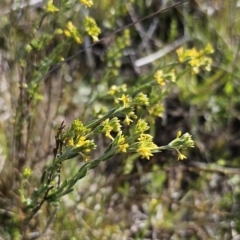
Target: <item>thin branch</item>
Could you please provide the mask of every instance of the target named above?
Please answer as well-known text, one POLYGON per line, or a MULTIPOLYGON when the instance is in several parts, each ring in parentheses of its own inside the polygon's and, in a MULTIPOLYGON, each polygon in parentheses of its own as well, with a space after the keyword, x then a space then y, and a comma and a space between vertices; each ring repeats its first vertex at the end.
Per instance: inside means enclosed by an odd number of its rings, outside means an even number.
POLYGON ((138 67, 151 63, 156 60, 159 59, 167 54, 172 51, 179 47, 191 39, 187 38, 189 37, 182 37, 176 40, 172 43, 163 48, 158 51, 143 58, 136 60, 135 65, 138 67))
POLYGON ((189 169, 190 170, 197 170, 210 172, 214 172, 226 174, 226 175, 231 174, 240 174, 240 168, 233 168, 220 166, 216 164, 208 164, 200 162, 194 162, 196 161, 188 163, 188 165, 182 167, 185 167, 189 169))
POLYGON ((48 221, 44 229, 40 235, 41 236, 43 236, 50 227, 53 221, 56 216, 57 210, 58 212, 58 207, 55 207, 55 208, 48 221))
POLYGON ((134 21, 132 22, 136 22, 135 27, 139 34, 142 40, 142 44, 144 48, 145 48, 148 53, 150 48, 148 42, 147 34, 144 29, 140 22, 138 22, 137 23, 137 19, 137 17, 133 7, 132 8, 132 4, 128 3, 127 2, 126 7, 127 9, 131 18, 134 21))

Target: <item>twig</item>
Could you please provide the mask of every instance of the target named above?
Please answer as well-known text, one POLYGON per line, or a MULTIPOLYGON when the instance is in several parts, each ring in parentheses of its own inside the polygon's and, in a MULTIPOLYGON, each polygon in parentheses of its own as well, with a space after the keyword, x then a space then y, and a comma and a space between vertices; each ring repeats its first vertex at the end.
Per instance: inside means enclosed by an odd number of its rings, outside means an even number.
POLYGON ((33 210, 31 215, 27 218, 25 220, 23 232, 23 237, 22 239, 24 240, 29 238, 27 236, 26 233, 30 222, 37 213, 39 211, 46 200, 47 198, 47 196, 49 192, 53 187, 54 186, 50 186, 47 190, 44 196, 41 201, 33 210))
POLYGON ((237 168, 223 167, 216 164, 212 164, 212 165, 200 162, 194 162, 196 161, 188 163, 188 165, 182 167, 185 167, 189 169, 190 170, 197 170, 211 172, 215 172, 222 173, 227 175, 228 174, 240 174, 240 168, 237 168))
POLYGON ((41 236, 43 236, 49 228, 53 221, 56 215, 58 208, 59 207, 55 207, 55 208, 48 221, 44 229, 40 235, 41 236))
POLYGON ((135 65, 138 67, 151 63, 156 60, 164 56, 170 52, 181 46, 183 44, 190 40, 188 37, 182 37, 176 40, 172 43, 163 48, 158 51, 143 58, 136 60, 135 65))
POLYGON ((149 52, 150 48, 148 43, 147 34, 143 28, 141 24, 141 22, 138 22, 137 21, 137 17, 135 12, 131 4, 129 3, 127 3, 126 6, 127 9, 131 18, 134 21, 132 22, 137 22, 135 25, 136 30, 138 31, 140 36, 142 40, 142 44, 145 49, 146 47, 146 51, 149 52))
POLYGON ((21 239, 24 240, 22 239, 27 240, 31 240, 36 239, 40 237, 40 232, 32 232, 30 233, 26 236, 23 238, 21 239))
MULTIPOLYGON (((152 36, 155 31, 157 27, 159 22, 159 18, 155 17, 154 19, 153 17, 153 21, 150 26, 148 30, 147 31, 145 38, 153 40, 152 37, 152 36)), ((139 49, 140 53, 144 47, 144 43, 143 41, 140 45, 139 49)))

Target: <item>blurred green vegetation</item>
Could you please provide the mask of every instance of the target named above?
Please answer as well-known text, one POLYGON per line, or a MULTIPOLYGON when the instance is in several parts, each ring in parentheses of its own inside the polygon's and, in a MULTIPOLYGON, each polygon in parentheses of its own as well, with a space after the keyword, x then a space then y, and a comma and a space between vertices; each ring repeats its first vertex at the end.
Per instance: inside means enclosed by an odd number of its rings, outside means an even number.
MULTIPOLYGON (((179 1, 136 0, 130 1, 94 1, 90 8, 83 5, 92 1, 65 0, 52 1, 13 1, 3 0, 0 4, 0 222, 0 238, 5 239, 114 239, 240 239, 240 176, 240 129, 239 68, 240 6, 238 0, 227 1, 221 0, 208 1, 200 0, 190 0, 175 7, 168 7, 179 1), (170 151, 155 154, 150 160, 139 158, 138 154, 117 155, 90 172, 75 185, 74 191, 63 197, 57 208, 46 202, 28 225, 28 238, 23 236, 27 211, 24 204, 38 186, 43 172, 51 164, 57 130, 63 119, 68 127, 75 118, 85 122, 103 116, 109 109, 114 108, 123 94, 134 96, 140 92, 148 95, 150 106, 135 109, 137 116, 147 119, 150 125, 149 132, 158 146, 165 145, 174 140, 178 131, 189 132, 195 141, 195 147, 182 153, 188 157, 183 161, 177 161, 178 154, 170 151), (161 9, 169 8, 143 21, 136 21, 161 9), (95 31, 87 31, 85 16, 91 17, 90 24, 95 31), (184 53, 189 52, 184 61, 180 61, 178 51, 182 48, 184 53), (196 68, 202 55, 204 64, 196 68), (26 168, 31 170, 31 176, 27 176, 26 168), (205 50, 211 45, 214 52, 205 50), (125 28, 131 22, 137 23, 125 28)), ((75 174, 82 163, 80 156, 62 164, 61 175, 63 179, 75 174)), ((95 140, 98 148, 94 153, 94 158, 101 156, 110 141, 103 136, 97 136, 95 140)), ((121 130, 125 133, 133 131, 130 124, 121 130)))

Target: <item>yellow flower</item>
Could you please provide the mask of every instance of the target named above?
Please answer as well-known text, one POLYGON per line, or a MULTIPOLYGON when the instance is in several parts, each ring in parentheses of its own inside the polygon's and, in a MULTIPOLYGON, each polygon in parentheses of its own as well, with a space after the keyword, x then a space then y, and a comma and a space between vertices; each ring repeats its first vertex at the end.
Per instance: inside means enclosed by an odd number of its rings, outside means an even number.
POLYGON ((64 30, 64 32, 65 36, 70 37, 71 35, 70 31, 68 30, 64 30))
POLYGON ((168 75, 169 78, 170 76, 170 81, 175 82, 176 80, 175 70, 174 69, 172 70, 171 71, 168 75))
POLYGON ((89 161, 91 156, 86 155, 82 153, 79 154, 83 157, 83 160, 87 162, 88 161, 89 161))
POLYGON ((130 102, 131 101, 129 96, 124 94, 123 93, 121 98, 118 98, 119 100, 123 102, 123 107, 128 107, 130 102))
POLYGON ((184 52, 183 47, 181 47, 176 50, 178 56, 179 62, 184 62, 185 58, 185 56, 184 52))
POLYGON ((115 139, 115 143, 117 147, 117 152, 127 152, 127 148, 129 147, 129 144, 125 142, 125 136, 123 135, 122 134, 121 130, 118 134, 118 135, 115 139))
POLYGON ((132 103, 133 104, 141 105, 145 106, 149 105, 149 103, 147 95, 143 94, 144 93, 140 93, 136 95, 133 100, 132 103))
POLYGON ((118 152, 127 152, 127 148, 129 147, 129 144, 125 143, 125 144, 118 145, 117 153, 118 152))
POLYGON ((63 30, 59 28, 55 30, 55 34, 59 35, 63 33, 63 30))
POLYGON ((206 64, 205 68, 207 71, 211 71, 211 67, 212 63, 213 62, 211 58, 206 57, 205 60, 205 66, 206 64))
POLYGON ((120 87, 120 88, 122 92, 126 92, 127 90, 127 85, 126 84, 122 84, 120 87))
POLYGON ((162 117, 162 115, 164 111, 164 107, 162 103, 157 103, 153 105, 151 105, 148 109, 148 113, 149 111, 150 115, 161 117, 162 117))
POLYGON ((143 142, 146 141, 152 141, 153 137, 151 135, 147 134, 141 134, 139 138, 138 139, 138 140, 143 142))
POLYGON ((88 34, 88 35, 92 37, 94 42, 98 41, 98 37, 101 32, 100 28, 97 25, 94 19, 88 16, 86 16, 84 22, 85 27, 86 31, 88 34))
POLYGON ((182 154, 178 151, 178 160, 182 160, 186 159, 186 156, 182 154))
POLYGON ((120 131, 118 135, 120 135, 120 137, 118 139, 117 143, 119 144, 123 144, 125 141, 125 137, 126 136, 122 135, 122 131, 120 131))
POLYGON ((74 146, 74 142, 72 138, 68 139, 66 144, 68 145, 66 146, 74 146))
POLYGON ((85 160, 86 162, 90 160, 90 156, 85 155, 83 158, 84 158, 84 162, 85 160))
POLYGON ((209 44, 206 45, 205 49, 199 50, 199 51, 194 48, 186 50, 183 50, 183 48, 178 49, 177 52, 179 60, 179 62, 183 62, 186 61, 190 65, 192 69, 192 73, 197 74, 199 73, 201 67, 204 67, 205 70, 209 71, 211 70, 212 60, 212 59, 204 55, 211 54, 214 52, 214 51, 211 45, 209 44))
POLYGON ((82 39, 80 37, 76 36, 75 35, 74 39, 77 43, 81 44, 82 43, 82 39))
POLYGON ((93 42, 97 42, 99 40, 98 36, 94 35, 91 35, 91 36, 93 40, 93 42))
POLYGON ((182 132, 180 131, 178 131, 176 137, 177 138, 179 138, 182 134, 182 132))
POLYGON ((142 145, 137 149, 137 151, 142 157, 140 158, 147 158, 149 160, 152 155, 153 157, 153 155, 148 147, 146 147, 142 145))
POLYGON ((208 43, 205 48, 205 52, 208 54, 210 54, 214 53, 214 50, 211 44, 208 43))
POLYGON ((81 136, 79 139, 77 145, 76 143, 76 147, 80 147, 84 145, 85 145, 86 141, 86 137, 85 136, 81 136))
POLYGON ((67 24, 67 27, 71 33, 72 32, 75 30, 75 27, 71 21, 70 20, 67 24))
POLYGON ((148 125, 148 124, 145 120, 141 119, 139 119, 135 127, 135 131, 133 132, 138 133, 142 133, 146 131, 150 128, 148 125))
POLYGON ((23 175, 25 178, 29 178, 31 176, 32 172, 30 168, 25 168, 23 174, 23 175))
POLYGON ((93 5, 93 1, 91 0, 80 0, 80 4, 81 3, 84 5, 89 8, 93 5))
POLYGON ((118 90, 117 86, 116 85, 112 85, 114 86, 111 86, 110 91, 109 89, 108 94, 114 96, 112 95, 116 95, 115 94, 118 90))
POLYGON ((70 37, 76 41, 77 43, 81 44, 82 42, 83 41, 81 36, 77 29, 73 24, 71 21, 69 21, 66 26, 66 29, 62 32, 64 32, 65 36, 70 37))
POLYGON ((103 128, 102 132, 106 134, 105 135, 106 137, 111 139, 114 140, 110 133, 113 129, 113 128, 110 124, 109 119, 106 119, 106 120, 101 123, 101 124, 103 127, 103 128))
POLYGON ((197 51, 196 48, 192 48, 192 49, 186 51, 186 55, 189 57, 194 58, 198 58, 200 56, 200 52, 197 51))
POLYGON ((132 122, 134 121, 130 119, 129 116, 126 115, 124 122, 125 123, 128 125, 130 125, 131 121, 132 122))
POLYGON ((162 86, 166 85, 165 84, 165 82, 163 76, 163 71, 162 70, 158 70, 155 74, 154 77, 159 85, 162 86))
POLYGON ((49 13, 52 13, 57 12, 60 10, 55 6, 53 4, 53 0, 49 0, 47 3, 46 7, 46 11, 49 13))

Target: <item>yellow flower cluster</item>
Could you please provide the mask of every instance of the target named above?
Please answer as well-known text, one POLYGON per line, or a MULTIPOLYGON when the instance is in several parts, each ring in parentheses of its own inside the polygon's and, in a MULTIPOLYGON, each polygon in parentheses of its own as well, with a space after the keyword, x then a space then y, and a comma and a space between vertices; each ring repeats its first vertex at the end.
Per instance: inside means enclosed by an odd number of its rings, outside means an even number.
POLYGON ((91 140, 87 139, 87 136, 90 130, 91 129, 86 128, 80 120, 74 120, 71 126, 68 131, 68 134, 65 136, 67 140, 66 141, 66 147, 71 147, 76 150, 77 148, 77 152, 82 156, 85 161, 89 160, 90 157, 89 154, 92 150, 96 148, 96 146, 93 140, 91 140))
POLYGON ((214 51, 211 45, 210 44, 206 44, 208 45, 203 49, 199 51, 194 48, 186 50, 182 48, 182 47, 177 50, 177 54, 178 56, 179 62, 186 62, 191 66, 193 74, 198 74, 200 70, 201 67, 204 67, 205 70, 210 71, 211 69, 212 61, 213 60, 209 57, 205 55, 212 54, 214 51))
POLYGON ((192 140, 192 136, 188 133, 186 133, 182 135, 181 131, 178 131, 176 138, 171 142, 168 145, 172 148, 176 150, 178 154, 178 160, 183 160, 187 157, 180 152, 181 149, 185 149, 189 148, 194 147, 194 141, 192 140))
POLYGON ((32 172, 30 168, 25 168, 23 174, 24 178, 29 178, 32 174, 32 172))
POLYGON ((71 21, 69 21, 66 26, 66 29, 63 31, 65 35, 66 36, 73 39, 78 43, 80 44, 84 41, 83 40, 79 32, 76 27, 75 27, 71 21))
POLYGON ((77 135, 86 135, 90 130, 84 126, 84 124, 79 120, 77 119, 73 121, 72 125, 72 129, 75 133, 77 135))
POLYGON ((63 152, 67 153, 66 158, 63 153, 63 160, 74 157, 80 154, 84 160, 89 160, 91 151, 96 148, 94 141, 89 139, 90 136, 95 134, 102 133, 108 138, 112 140, 108 147, 107 147, 101 160, 104 161, 119 153, 138 153, 141 158, 145 158, 149 160, 153 155, 155 153, 164 150, 175 150, 178 154, 178 160, 182 160, 186 158, 180 151, 187 148, 194 146, 194 143, 189 133, 183 134, 179 131, 175 139, 165 146, 159 147, 153 142, 153 137, 149 134, 146 133, 150 128, 148 123, 142 119, 138 119, 134 126, 131 130, 131 134, 127 137, 122 134, 121 128, 122 128, 120 120, 115 116, 125 117, 124 123, 130 124, 133 120, 137 118, 135 114, 135 106, 148 105, 148 99, 146 95, 142 93, 138 93, 132 100, 128 95, 123 94, 120 100, 124 103, 118 108, 112 109, 99 119, 90 122, 89 124, 85 125, 79 120, 74 120, 71 126, 61 137, 64 141, 64 148, 63 152), (111 135, 114 132, 118 134, 111 135))
POLYGON ((85 17, 84 26, 85 24, 85 29, 88 35, 92 37, 94 42, 98 41, 98 37, 101 32, 100 28, 97 25, 94 19, 88 16, 85 17))
POLYGON ((89 8, 93 5, 93 1, 91 0, 80 0, 80 4, 81 3, 84 5, 89 8))
POLYGON ((127 107, 130 106, 131 99, 130 98, 128 95, 122 94, 121 98, 118 98, 118 101, 119 99, 122 103, 123 101, 123 107, 127 107))
POLYGON ((125 136, 121 134, 123 133, 120 131, 117 137, 118 138, 117 141, 116 146, 117 144, 117 150, 118 154, 120 152, 127 152, 127 149, 129 146, 128 142, 127 144, 126 141, 125 136))
POLYGON ((135 127, 134 132, 140 134, 148 130, 149 128, 148 124, 145 120, 141 119, 139 119, 135 127))
POLYGON ((140 105, 147 106, 149 105, 149 101, 147 95, 146 95, 142 93, 138 93, 133 99, 131 104, 134 105, 140 105))
POLYGON ((108 95, 112 96, 114 99, 114 101, 117 105, 119 102, 119 98, 117 97, 122 96, 120 95, 126 92, 127 92, 127 85, 125 84, 123 84, 119 86, 113 85, 112 85, 108 92, 108 95))
POLYGON ((159 85, 161 86, 165 86, 165 84, 166 84, 164 79, 163 76, 163 71, 162 70, 158 70, 155 74, 154 77, 159 85))
POLYGON ((137 151, 141 156, 143 158, 147 158, 149 160, 151 156, 153 156, 152 152, 158 149, 158 146, 152 142, 152 136, 148 134, 141 134, 139 138, 138 139, 138 146, 137 151))
POLYGON ((148 106, 149 104, 148 98, 145 94, 141 93, 138 93, 133 99, 132 101, 130 97, 129 96, 129 95, 122 94, 121 98, 118 98, 119 101, 123 102, 123 106, 124 108, 126 107, 130 107, 131 105, 131 107, 135 105, 139 105, 148 106))
POLYGON ((112 85, 109 91, 108 92, 109 95, 114 96, 120 93, 126 92, 127 90, 127 86, 128 85, 124 84, 120 86, 113 85, 113 87, 112 85))
POLYGON ((122 108, 129 108, 130 110, 126 113, 124 123, 128 125, 134 121, 131 119, 136 119, 137 117, 134 112, 134 109, 135 105, 142 106, 147 106, 149 105, 149 101, 147 96, 146 95, 142 93, 138 93, 132 100, 129 95, 122 94, 121 98, 118 98, 117 100, 122 102, 122 108))
POLYGON ((164 111, 164 107, 162 103, 157 103, 155 104, 151 104, 150 108, 149 106, 148 108, 148 112, 149 112, 151 116, 162 117, 162 115, 164 111))
POLYGON ((118 118, 116 117, 115 117, 110 120, 111 119, 107 119, 101 123, 102 128, 103 126, 102 132, 106 134, 105 135, 106 137, 111 139, 114 140, 114 138, 110 135, 111 131, 118 132, 120 132, 121 128, 120 122, 118 118))
POLYGON ((172 70, 168 73, 164 73, 162 70, 158 70, 154 75, 154 77, 157 82, 160 86, 165 86, 166 84, 166 80, 171 80, 169 81, 174 82, 176 81, 176 77, 174 69, 172 70))
POLYGON ((125 117, 124 123, 128 125, 131 125, 129 124, 134 121, 131 119, 136 119, 137 117, 134 112, 135 111, 131 111, 127 113, 125 117))
POLYGON ((143 133, 149 129, 149 127, 146 121, 140 118, 137 122, 135 127, 132 133, 132 135, 127 138, 123 135, 122 136, 122 131, 119 131, 117 135, 113 141, 113 146, 117 147, 116 148, 117 153, 124 152, 136 152, 140 154, 142 158, 146 158, 149 160, 152 155, 153 157, 153 152, 157 152, 158 151, 158 147, 157 145, 153 143, 153 138, 151 135, 143 133))
POLYGON ((50 13, 54 13, 59 11, 59 9, 53 4, 53 0, 49 0, 47 3, 46 8, 46 12, 50 13))

